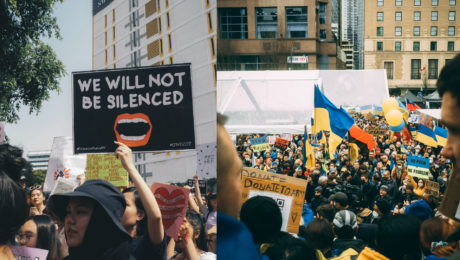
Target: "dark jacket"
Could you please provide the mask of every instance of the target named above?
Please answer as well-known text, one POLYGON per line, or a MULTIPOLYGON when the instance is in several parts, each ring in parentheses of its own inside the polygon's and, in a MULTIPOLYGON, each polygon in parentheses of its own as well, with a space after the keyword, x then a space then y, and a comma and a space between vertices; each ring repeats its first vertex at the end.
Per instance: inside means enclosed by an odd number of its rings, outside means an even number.
POLYGON ((363 250, 365 246, 364 242, 360 239, 338 239, 333 242, 333 246, 332 246, 334 254, 339 255, 344 251, 350 248, 351 248, 358 252, 359 253, 363 250))
POLYGON ((367 183, 362 183, 361 185, 361 189, 363 196, 363 205, 371 209, 372 209, 374 200, 377 194, 377 189, 375 185, 369 182, 367 183))
POLYGON ((312 200, 311 201, 311 208, 316 215, 316 210, 318 206, 329 203, 328 199, 327 199, 322 196, 318 197, 314 196, 312 200))

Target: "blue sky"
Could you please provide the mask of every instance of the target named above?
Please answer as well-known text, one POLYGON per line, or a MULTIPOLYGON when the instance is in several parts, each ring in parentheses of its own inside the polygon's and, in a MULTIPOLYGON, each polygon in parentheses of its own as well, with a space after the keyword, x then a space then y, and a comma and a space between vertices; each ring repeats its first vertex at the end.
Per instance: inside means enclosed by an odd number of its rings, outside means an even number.
POLYGON ((54 13, 61 31, 62 40, 52 39, 46 40, 55 51, 59 59, 64 63, 67 75, 60 79, 60 84, 61 90, 60 94, 53 93, 48 101, 44 102, 41 110, 37 115, 28 113, 28 107, 23 107, 20 112, 20 119, 17 124, 7 124, 5 128, 6 134, 10 140, 10 144, 21 147, 26 151, 24 152, 39 150, 50 150, 52 145, 53 137, 58 136, 72 136, 72 104, 71 81, 71 73, 75 71, 90 70, 92 62, 92 18, 91 7, 92 1, 88 0, 67 0, 60 4, 56 4, 54 13))

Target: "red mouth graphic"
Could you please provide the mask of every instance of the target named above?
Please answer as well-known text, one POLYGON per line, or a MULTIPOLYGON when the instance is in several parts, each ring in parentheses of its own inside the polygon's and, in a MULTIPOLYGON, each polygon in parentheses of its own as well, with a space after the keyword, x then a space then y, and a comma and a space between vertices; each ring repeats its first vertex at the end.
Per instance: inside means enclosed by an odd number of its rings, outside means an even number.
POLYGON ((117 116, 114 127, 114 131, 116 135, 117 141, 125 144, 130 147, 137 147, 146 145, 149 141, 152 129, 152 125, 148 116, 142 113, 128 114, 130 113, 125 113, 117 116), (125 130, 132 130, 133 127, 136 128, 136 124, 148 125, 148 130, 139 132, 140 131, 135 131, 134 132, 125 130), (132 126, 128 126, 131 124, 132 126))
MULTIPOLYGON (((170 193, 167 189, 161 187, 156 190, 154 194, 162 214, 162 218, 164 226, 168 233, 168 229, 177 221, 178 217, 180 217, 183 210, 185 206, 185 202, 186 196, 183 191, 179 190, 175 190, 170 193)), ((177 234, 171 235, 167 234, 173 237, 177 234)))

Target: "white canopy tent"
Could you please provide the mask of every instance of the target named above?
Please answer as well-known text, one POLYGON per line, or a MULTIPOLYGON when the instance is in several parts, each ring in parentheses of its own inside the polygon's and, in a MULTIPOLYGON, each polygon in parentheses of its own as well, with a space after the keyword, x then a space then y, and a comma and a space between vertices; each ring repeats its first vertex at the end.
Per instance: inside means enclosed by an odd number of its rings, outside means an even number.
POLYGON ((441 109, 420 109, 416 110, 419 111, 419 112, 432 117, 435 119, 440 120, 441 118, 441 109))
POLYGON ((298 134, 304 133, 304 124, 310 125, 310 119, 313 115, 314 103, 314 85, 318 84, 326 96, 337 106, 352 107, 368 105, 381 106, 383 100, 389 96, 385 70, 309 70, 305 71, 223 71, 217 73, 218 83, 218 112, 228 116, 229 119, 225 127, 231 134, 252 133, 283 134, 283 133, 298 134))

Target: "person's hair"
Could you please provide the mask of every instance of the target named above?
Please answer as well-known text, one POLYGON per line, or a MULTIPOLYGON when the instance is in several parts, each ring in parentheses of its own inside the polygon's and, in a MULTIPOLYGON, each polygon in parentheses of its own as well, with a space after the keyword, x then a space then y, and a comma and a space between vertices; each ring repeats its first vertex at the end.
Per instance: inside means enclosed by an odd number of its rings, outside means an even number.
POLYGON ((22 156, 23 151, 19 148, 8 144, 2 144, 0 147, 0 169, 4 171, 10 178, 16 182, 18 182, 21 176, 21 172, 26 164, 26 160, 22 156))
POLYGON ((426 220, 422 223, 420 229, 420 233, 423 233, 423 238, 425 243, 429 245, 432 243, 430 242, 444 241, 443 234, 443 220, 439 218, 435 217, 426 220))
POLYGON ((406 188, 407 189, 409 189, 413 191, 414 187, 412 184, 413 183, 407 183, 406 188))
POLYGON ((393 260, 410 260, 421 259, 420 234, 419 236, 420 225, 420 221, 415 217, 407 215, 397 214, 399 215, 394 215, 384 216, 378 223, 378 229, 376 237, 377 250, 385 256, 393 260))
POLYGON ((457 98, 457 104, 460 105, 460 100, 458 97, 460 93, 460 89, 458 87, 458 82, 460 82, 460 74, 458 73, 460 70, 460 54, 457 54, 454 58, 447 63, 442 69, 436 84, 439 95, 443 97, 444 93, 450 92, 454 98, 457 98))
POLYGON ((207 251, 206 238, 206 236, 204 228, 204 223, 203 219, 200 214, 193 210, 187 210, 186 214, 186 218, 193 228, 194 232, 199 231, 200 231, 199 237, 195 240, 198 248, 204 251, 207 251))
POLYGON ((147 230, 147 216, 146 216, 144 207, 141 200, 135 187, 131 186, 133 187, 129 187, 122 192, 124 195, 124 193, 133 192, 134 196, 134 201, 138 212, 143 212, 144 214, 144 218, 137 222, 136 233, 136 237, 140 237, 145 234, 146 234, 147 230))
POLYGON ((317 207, 316 211, 319 216, 327 220, 332 223, 333 220, 335 216, 335 209, 332 205, 328 204, 324 204, 317 207))
POLYGON ((268 256, 272 260, 296 260, 301 259, 316 260, 317 258, 315 249, 311 247, 308 243, 299 239, 292 237, 289 233, 282 232, 278 237, 274 243, 267 249, 264 255, 268 256))
POLYGON ((26 194, 24 190, 11 178, 0 168, 0 237, 0 245, 7 244, 10 239, 12 239, 21 226, 25 221, 28 216, 29 212, 27 203, 26 198, 26 194))
POLYGON ((353 238, 355 235, 355 229, 348 225, 344 225, 344 226, 340 228, 334 225, 334 232, 337 237, 341 239, 353 239, 353 238))
POLYGON ((36 224, 37 228, 37 241, 36 248, 44 249, 49 251, 47 258, 48 260, 55 259, 61 259, 62 257, 60 254, 60 248, 61 244, 58 235, 55 224, 51 218, 45 215, 37 215, 27 219, 26 221, 31 220, 36 224))
POLYGON ((305 236, 306 242, 310 244, 313 248, 321 250, 327 249, 332 247, 334 236, 334 234, 331 223, 328 220, 315 218, 308 224, 305 230, 305 236))

